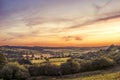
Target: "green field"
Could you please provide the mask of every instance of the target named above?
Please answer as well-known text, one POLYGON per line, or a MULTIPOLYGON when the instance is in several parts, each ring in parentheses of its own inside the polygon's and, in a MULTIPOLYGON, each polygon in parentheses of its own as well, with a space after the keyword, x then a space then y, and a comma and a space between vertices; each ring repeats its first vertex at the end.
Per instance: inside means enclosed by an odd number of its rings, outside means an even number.
MULTIPOLYGON (((60 65, 60 64, 65 62, 69 59, 71 58, 52 58, 48 60, 50 61, 48 62, 51 62, 53 64, 60 65)), ((44 59, 42 60, 32 60, 30 61, 34 64, 39 64, 45 62, 47 61, 44 59)))

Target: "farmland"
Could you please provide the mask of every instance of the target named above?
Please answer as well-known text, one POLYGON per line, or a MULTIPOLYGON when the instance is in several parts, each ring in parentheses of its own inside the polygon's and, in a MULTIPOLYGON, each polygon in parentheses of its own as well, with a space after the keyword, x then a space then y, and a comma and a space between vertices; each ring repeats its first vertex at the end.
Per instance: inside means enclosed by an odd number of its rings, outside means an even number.
MULTIPOLYGON (((59 65, 66 62, 69 58, 70 60, 69 56, 68 58, 55 58, 49 59, 49 62, 56 65, 59 65)), ((38 64, 46 62, 45 58, 44 60, 32 60, 30 61, 34 64, 38 64)))

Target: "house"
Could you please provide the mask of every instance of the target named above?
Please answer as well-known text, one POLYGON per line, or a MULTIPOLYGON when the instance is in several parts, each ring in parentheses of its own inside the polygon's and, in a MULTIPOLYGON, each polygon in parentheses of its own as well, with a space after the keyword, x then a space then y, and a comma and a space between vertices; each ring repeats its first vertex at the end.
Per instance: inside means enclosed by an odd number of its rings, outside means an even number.
POLYGON ((49 54, 42 54, 40 55, 44 58, 50 58, 54 56, 50 54, 49 54))
POLYGON ((32 59, 33 57, 33 55, 31 54, 23 54, 22 57, 24 59, 32 59))
POLYGON ((45 54, 41 53, 42 54, 38 53, 34 53, 36 54, 23 54, 22 57, 24 59, 33 59, 37 60, 46 58, 50 58, 54 56, 53 55, 44 53, 45 54))
POLYGON ((39 60, 37 59, 42 59, 42 58, 41 54, 35 54, 33 55, 33 59, 39 60))

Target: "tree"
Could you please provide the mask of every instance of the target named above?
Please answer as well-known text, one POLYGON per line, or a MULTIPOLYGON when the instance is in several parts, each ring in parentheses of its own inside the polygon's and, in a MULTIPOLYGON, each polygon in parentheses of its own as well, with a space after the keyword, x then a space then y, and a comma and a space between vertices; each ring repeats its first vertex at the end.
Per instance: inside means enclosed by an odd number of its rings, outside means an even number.
POLYGON ((65 63, 61 64, 61 70, 62 74, 71 74, 79 72, 80 66, 80 64, 76 61, 72 59, 70 59, 65 63))
POLYGON ((30 66, 29 65, 28 69, 31 76, 40 76, 39 73, 39 67, 34 65, 30 66))
POLYGON ((41 75, 52 76, 56 76, 60 75, 60 70, 59 66, 49 63, 48 63, 41 65, 39 68, 39 74, 41 75))
POLYGON ((21 59, 17 61, 19 62, 17 63, 22 64, 27 64, 31 65, 32 64, 30 60, 26 59, 21 59))
POLYGON ((113 66, 115 63, 116 62, 112 59, 105 57, 99 57, 101 58, 97 58, 93 60, 84 61, 80 63, 80 71, 90 71, 103 69, 113 66))
POLYGON ((2 67, 8 62, 6 56, 4 56, 1 52, 0 55, 0 70, 1 68, 2 67))
POLYGON ((33 76, 42 76, 40 75, 47 76, 56 76, 60 75, 60 67, 56 65, 49 63, 44 63, 46 64, 42 64, 39 66, 29 66, 29 69, 28 67, 30 75, 33 76))
POLYGON ((110 51, 114 51, 118 50, 118 46, 112 45, 106 50, 110 51))
POLYGON ((27 69, 23 66, 18 64, 19 63, 9 63, 5 65, 2 69, 0 74, 3 79, 6 80, 10 80, 14 79, 19 80, 25 80, 28 76, 29 78, 29 73, 27 69))

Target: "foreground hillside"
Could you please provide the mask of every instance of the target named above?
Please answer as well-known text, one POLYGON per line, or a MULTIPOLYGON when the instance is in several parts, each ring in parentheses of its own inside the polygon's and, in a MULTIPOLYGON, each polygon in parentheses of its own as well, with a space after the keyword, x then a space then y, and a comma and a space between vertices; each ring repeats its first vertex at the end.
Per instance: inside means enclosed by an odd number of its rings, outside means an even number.
MULTIPOLYGON (((113 73, 103 74, 95 75, 82 78, 78 78, 68 79, 61 79, 64 80, 120 80, 120 72, 116 72, 118 73, 113 73)), ((59 80, 60 80, 60 79, 59 78, 59 80)))
POLYGON ((28 80, 120 80, 120 67, 119 69, 120 65, 117 65, 117 66, 107 69, 103 70, 93 71, 81 73, 69 75, 67 75, 59 77, 47 77, 45 76, 43 77, 44 76, 38 77, 29 78, 28 80))
MULTIPOLYGON (((115 67, 111 69, 108 70, 94 71, 94 72, 88 72, 88 73, 84 73, 80 75, 80 74, 76 75, 75 77, 72 78, 73 77, 69 78, 69 77, 64 78, 62 80, 120 80, 120 69, 119 69, 119 66, 118 67, 116 67, 116 70, 115 67)), ((61 79, 58 79, 58 80, 61 80, 61 79)), ((72 76, 72 75, 71 76, 72 76)))
POLYGON ((120 80, 120 72, 116 72, 118 73, 114 73, 102 74, 93 76, 84 78, 80 78, 70 79, 68 80, 120 80))

